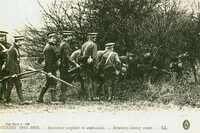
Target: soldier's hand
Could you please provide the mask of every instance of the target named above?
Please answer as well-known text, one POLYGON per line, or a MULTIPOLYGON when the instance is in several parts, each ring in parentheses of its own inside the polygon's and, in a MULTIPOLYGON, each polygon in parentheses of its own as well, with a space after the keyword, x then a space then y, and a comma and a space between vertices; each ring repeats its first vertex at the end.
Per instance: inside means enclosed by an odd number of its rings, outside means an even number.
POLYGON ((52 77, 52 73, 51 72, 47 74, 49 75, 47 76, 52 77))
POLYGON ((2 66, 2 70, 5 70, 6 67, 5 62, 2 66))
POLYGON ((80 65, 78 64, 75 65, 77 66, 75 67, 80 68, 80 65))
POLYGON ((116 70, 116 75, 119 75, 120 73, 120 71, 116 70))
POLYGON ((87 61, 88 64, 91 64, 93 61, 94 60, 90 57, 92 56, 90 56, 87 61))
POLYGON ((17 74, 15 74, 11 76, 13 77, 11 78, 17 78, 18 77, 17 74))
POLYGON ((159 69, 155 66, 153 66, 153 69, 159 69))

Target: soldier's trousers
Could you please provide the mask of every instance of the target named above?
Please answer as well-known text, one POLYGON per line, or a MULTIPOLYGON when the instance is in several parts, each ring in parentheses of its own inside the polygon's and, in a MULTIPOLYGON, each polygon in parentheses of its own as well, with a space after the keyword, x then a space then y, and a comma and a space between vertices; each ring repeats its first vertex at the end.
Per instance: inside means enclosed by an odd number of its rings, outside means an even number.
MULTIPOLYGON (((69 83, 72 83, 73 79, 72 81, 72 76, 71 75, 66 68, 61 68, 60 73, 60 78, 65 81, 69 83)), ((65 102, 66 98, 66 93, 68 86, 63 83, 61 83, 61 88, 60 101, 65 102)))
POLYGON ((5 94, 6 98, 6 102, 10 102, 11 101, 10 94, 11 96, 11 92, 14 86, 16 87, 17 94, 21 102, 23 102, 24 101, 23 96, 22 88, 22 84, 20 79, 15 78, 7 81, 6 96, 5 94))
MULTIPOLYGON (((46 83, 44 87, 42 89, 40 93, 38 101, 41 102, 43 102, 43 98, 46 92, 50 87, 51 91, 50 89, 51 96, 51 100, 53 101, 56 101, 56 83, 55 79, 54 79, 50 77, 46 76, 46 83)), ((55 77, 56 73, 57 72, 55 72, 51 74, 53 74, 55 77)))
POLYGON ((1 84, 0 82, 0 101, 5 99, 6 89, 6 82, 2 82, 1 84))
POLYGON ((114 68, 110 67, 111 68, 108 68, 103 71, 104 75, 104 89, 106 96, 108 100, 111 100, 113 95, 115 84, 116 77, 114 68))
POLYGON ((93 98, 95 94, 94 90, 95 91, 94 75, 94 74, 92 70, 86 70, 85 72, 84 81, 84 85, 85 87, 84 88, 86 89, 88 98, 89 100, 93 99, 93 98))

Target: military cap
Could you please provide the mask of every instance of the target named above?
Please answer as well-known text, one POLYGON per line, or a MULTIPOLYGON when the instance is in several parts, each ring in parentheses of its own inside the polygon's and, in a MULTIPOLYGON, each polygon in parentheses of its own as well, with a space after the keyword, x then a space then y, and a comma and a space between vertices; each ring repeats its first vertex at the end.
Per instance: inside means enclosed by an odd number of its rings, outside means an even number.
POLYGON ((88 33, 88 36, 95 36, 99 34, 95 32, 94 32, 92 33, 88 33))
POLYGON ((108 43, 107 44, 106 42, 105 47, 112 47, 116 44, 112 42, 108 43))
POLYGON ((46 35, 49 37, 52 37, 56 35, 56 32, 50 32, 46 35))
POLYGON ((65 30, 61 32, 63 33, 61 34, 66 35, 72 35, 74 32, 73 31, 65 30))
POLYGON ((9 33, 5 31, 0 31, 0 37, 5 36, 9 33))
POLYGON ((14 38, 15 42, 24 40, 24 36, 14 36, 14 38))

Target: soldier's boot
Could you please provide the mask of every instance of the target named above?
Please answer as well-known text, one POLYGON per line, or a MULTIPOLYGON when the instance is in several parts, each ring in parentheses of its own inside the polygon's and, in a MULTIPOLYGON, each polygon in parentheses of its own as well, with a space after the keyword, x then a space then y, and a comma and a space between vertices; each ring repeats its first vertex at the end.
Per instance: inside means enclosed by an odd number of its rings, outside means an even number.
POLYGON ((2 86, 1 90, 2 88, 1 92, 2 90, 1 94, 2 93, 0 97, 2 98, 2 102, 5 102, 6 94, 6 82, 4 82, 3 81, 2 86))
POLYGON ((40 93, 39 97, 37 101, 39 103, 43 103, 44 102, 43 99, 44 95, 46 92, 48 88, 47 87, 43 87, 40 93))
POLYGON ((86 90, 84 85, 84 81, 80 79, 80 82, 81 88, 79 96, 80 98, 84 98, 86 95, 86 90))
POLYGON ((0 82, 0 102, 4 101, 3 100, 3 86, 0 82))
POLYGON ((51 96, 51 101, 54 102, 56 101, 56 89, 55 88, 51 88, 50 90, 51 96))
POLYGON ((88 86, 88 100, 91 101, 93 100, 93 93, 92 95, 93 91, 92 93, 92 88, 89 84, 88 86))
POLYGON ((24 101, 23 92, 21 88, 17 88, 19 89, 15 89, 17 90, 17 94, 19 98, 20 102, 20 104, 24 104, 24 101))
POLYGON ((64 104, 65 104, 66 96, 66 89, 64 85, 62 83, 61 85, 61 93, 59 101, 63 103, 64 104))
POLYGON ((12 102, 11 101, 10 94, 11 96, 12 86, 8 86, 5 94, 5 100, 6 98, 5 102, 8 103, 12 102))

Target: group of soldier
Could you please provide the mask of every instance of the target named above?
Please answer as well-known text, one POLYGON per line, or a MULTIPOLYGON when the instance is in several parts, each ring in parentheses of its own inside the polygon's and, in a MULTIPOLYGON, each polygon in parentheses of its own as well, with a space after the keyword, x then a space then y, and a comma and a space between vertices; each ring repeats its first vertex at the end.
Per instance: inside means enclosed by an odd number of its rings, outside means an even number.
MULTIPOLYGON (((111 42, 105 43, 105 50, 98 50, 96 42, 97 33, 88 33, 88 40, 78 49, 72 52, 71 43, 74 39, 72 31, 63 31, 61 35, 61 40, 58 45, 57 37, 60 36, 55 32, 51 32, 46 36, 48 37, 46 45, 43 50, 44 60, 43 59, 44 64, 43 69, 46 73, 46 83, 43 88, 42 88, 37 101, 39 104, 44 102, 43 98, 48 89, 51 95, 51 101, 54 102, 60 101, 59 102, 65 103, 67 97, 66 92, 69 88, 68 84, 71 85, 74 79, 73 75, 74 71, 81 85, 80 93, 80 97, 85 98, 91 100, 99 99, 100 94, 104 89, 106 99, 110 101, 113 97, 113 92, 116 76, 119 75, 121 68, 121 62, 118 54, 114 51, 114 47, 115 43, 111 42), (59 77, 62 82, 60 87, 61 93, 58 100, 56 99, 57 85, 57 81, 54 77, 59 77), (60 74, 61 75, 57 76, 58 69, 60 74)), ((21 36, 17 36, 14 43, 7 49, 3 49, 1 53, 7 54, 4 62, 1 66, 1 75, 0 79, 6 76, 11 76, 11 78, 0 83, 0 100, 9 103, 11 100, 10 95, 14 84, 21 103, 24 103, 24 100, 22 92, 22 84, 19 76, 17 75, 21 73, 20 66, 20 56, 19 51, 20 43, 24 38, 21 36)))
MULTIPOLYGON (((67 96, 66 91, 73 88, 70 87, 78 88, 72 85, 75 80, 80 82, 79 94, 80 98, 91 100, 97 100, 102 96, 108 100, 112 100, 115 87, 116 79, 122 74, 130 74, 129 77, 133 76, 133 72, 137 75, 141 68, 143 74, 147 73, 146 77, 150 77, 150 73, 154 70, 161 72, 161 70, 158 67, 152 65, 151 53, 148 52, 144 54, 144 60, 140 63, 137 62, 137 57, 136 60, 133 53, 129 53, 125 56, 119 56, 114 50, 115 43, 109 42, 105 44, 105 49, 99 51, 96 41, 98 33, 87 33, 88 40, 84 43, 78 48, 74 51, 72 51, 72 44, 74 37, 74 33, 71 31, 67 31, 65 30, 58 34, 55 32, 50 32, 47 36, 47 41, 43 51, 44 59, 39 61, 42 64, 43 61, 43 71, 46 76, 46 82, 44 86, 41 91, 37 100, 38 103, 42 103, 44 102, 43 98, 48 89, 51 95, 51 102, 60 102, 65 103, 67 96), (57 83, 58 81, 61 82, 60 89, 61 93, 58 100, 56 95, 58 90, 57 83), (61 41, 58 41, 58 37, 59 37, 61 41), (151 63, 146 63, 145 60, 149 62, 151 63), (60 75, 57 75, 58 70, 60 75), (144 64, 145 68, 144 66, 140 64, 144 64), (134 67, 138 69, 133 69, 134 67)), ((22 90, 22 84, 21 80, 19 76, 22 72, 20 66, 20 54, 19 49, 23 42, 24 38, 23 36, 15 36, 15 42, 9 45, 7 44, 2 45, 0 41, 0 102, 11 103, 11 92, 14 86, 20 100, 20 103, 24 103, 24 100, 22 90), (6 77, 10 77, 3 80, 6 77)), ((180 60, 171 63, 169 68, 173 71, 177 72, 179 77, 181 76, 182 68, 182 61, 178 58, 180 60)), ((6 32, 0 32, 0 37, 5 36, 6 32)), ((164 73, 170 73, 163 70, 164 73)), ((188 54, 184 55, 184 57, 188 54)))

